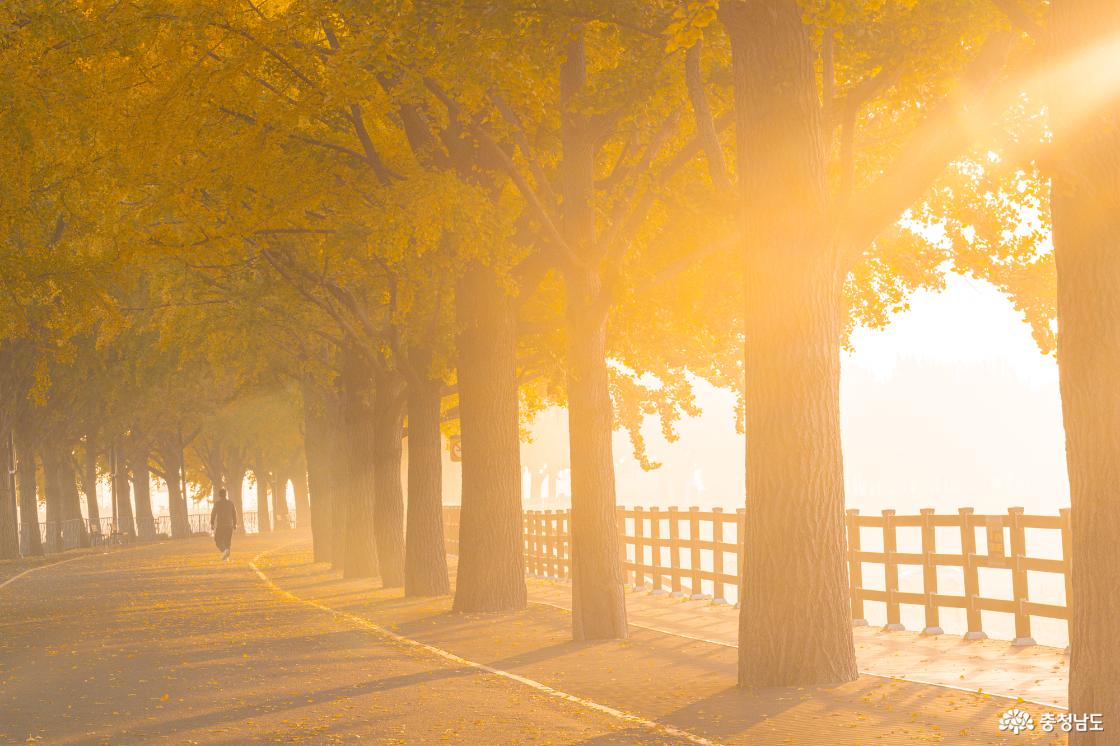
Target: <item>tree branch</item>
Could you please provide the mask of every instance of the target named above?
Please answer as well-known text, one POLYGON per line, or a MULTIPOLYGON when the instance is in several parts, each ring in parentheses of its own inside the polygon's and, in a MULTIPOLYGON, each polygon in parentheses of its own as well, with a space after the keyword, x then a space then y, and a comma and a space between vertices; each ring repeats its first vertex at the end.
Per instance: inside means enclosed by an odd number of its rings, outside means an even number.
POLYGON ((1014 38, 1009 34, 999 33, 989 38, 962 78, 959 91, 942 101, 917 129, 900 155, 881 177, 857 198, 833 206, 831 218, 838 226, 840 247, 849 266, 880 232, 893 223, 926 192, 949 163, 965 151, 979 129, 990 127, 1014 94, 1008 89, 993 97, 992 90, 999 73, 1003 70, 1014 38))

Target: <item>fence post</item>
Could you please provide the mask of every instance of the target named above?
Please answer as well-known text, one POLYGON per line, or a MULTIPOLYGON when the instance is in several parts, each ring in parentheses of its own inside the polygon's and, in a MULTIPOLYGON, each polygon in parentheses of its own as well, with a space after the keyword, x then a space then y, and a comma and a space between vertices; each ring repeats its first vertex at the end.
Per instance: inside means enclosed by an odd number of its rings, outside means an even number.
POLYGON ((634 522, 635 568, 636 575, 634 585, 634 591, 649 590, 646 581, 646 572, 648 567, 645 558, 645 551, 646 545, 644 519, 644 508, 635 505, 633 518, 634 522))
POLYGON ((1013 594, 1016 606, 1015 619, 1016 637, 1012 642, 1013 646, 1023 647, 1037 644, 1031 635, 1031 619, 1026 607, 1029 599, 1028 573, 1023 561, 1027 555, 1025 529, 1022 523, 1024 508, 1018 506, 1008 509, 1011 541, 1013 594))
POLYGON ((939 608, 934 597, 938 590, 937 566, 934 562, 934 555, 936 551, 936 531, 933 521, 934 509, 927 508, 920 510, 921 518, 921 533, 923 564, 923 590, 925 597, 925 627, 921 634, 929 636, 940 635, 944 633, 939 621, 939 608))
POLYGON ((553 557, 556 545, 554 523, 557 518, 557 511, 549 510, 542 513, 540 526, 541 540, 539 549, 540 553, 538 563, 540 574, 547 578, 552 578, 556 576, 553 570, 553 557))
POLYGON ((958 510, 961 521, 961 542, 963 561, 967 630, 964 636, 965 640, 979 640, 986 639, 987 635, 982 629, 982 617, 977 602, 979 594, 979 579, 976 558, 975 528, 973 522, 974 508, 961 508, 958 510))
POLYGON ((659 506, 650 507, 650 528, 651 556, 653 572, 651 595, 663 595, 667 593, 662 586, 663 576, 661 554, 662 547, 661 538, 661 519, 659 506))
POLYGON ((895 557, 897 546, 896 528, 894 522, 895 510, 882 510, 883 524, 883 535, 885 588, 887 600, 886 607, 887 623, 882 629, 886 631, 901 631, 905 629, 900 620, 900 607, 896 597, 898 590, 898 567, 895 557))
POLYGON ((721 546, 723 539, 723 525, 724 521, 722 508, 717 507, 712 509, 713 514, 713 570, 714 574, 713 583, 713 605, 726 605, 726 585, 721 579, 724 569, 724 558, 721 546))
MULTIPOLYGON (((1062 554, 1064 569, 1065 605, 1067 612, 1067 641, 1070 622, 1070 615, 1072 595, 1072 534, 1071 513, 1069 508, 1059 509, 1061 529, 1062 554)), ((1071 652, 1068 644, 1064 651, 1067 655, 1071 652)))
POLYGON ((668 510, 670 559, 671 577, 670 578, 671 596, 679 598, 684 595, 681 589, 680 544, 679 531, 679 510, 677 506, 670 506, 668 510))
POLYGON ((701 568, 701 559, 699 541, 699 529, 700 525, 699 512, 699 507, 693 505, 689 510, 689 534, 690 555, 691 591, 690 600, 700 600, 705 597, 702 591, 701 568))
POLYGON ((862 561, 858 556, 861 551, 861 541, 860 530, 858 521, 859 509, 847 509, 846 514, 846 523, 848 543, 849 571, 849 588, 852 610, 852 626, 867 626, 868 622, 865 615, 862 582, 862 561))

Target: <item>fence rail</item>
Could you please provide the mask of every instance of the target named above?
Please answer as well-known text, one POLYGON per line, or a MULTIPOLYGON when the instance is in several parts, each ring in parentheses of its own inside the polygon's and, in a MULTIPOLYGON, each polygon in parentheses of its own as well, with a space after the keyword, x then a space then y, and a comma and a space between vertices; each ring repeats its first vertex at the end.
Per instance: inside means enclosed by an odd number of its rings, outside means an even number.
MULTIPOLYGON (((986 638, 981 611, 1000 612, 1014 616, 1014 645, 1032 645, 1032 617, 1068 621, 1069 615, 1066 603, 1043 603, 1030 598, 1030 573, 1048 573, 1061 577, 1065 600, 1070 598, 1072 536, 1069 509, 1062 509, 1057 516, 1028 515, 1020 508, 1011 508, 1007 514, 976 514, 972 508, 962 508, 953 514, 939 514, 928 508, 915 515, 898 515, 891 509, 872 516, 848 509, 845 518, 853 624, 867 624, 865 602, 881 602, 886 606, 886 630, 902 630, 900 606, 913 605, 924 609, 924 634, 942 634, 941 615, 942 609, 963 609, 967 625, 966 639, 986 638), (1011 599, 981 595, 981 571, 1000 571, 1010 581, 1011 599), (1061 549, 1058 557, 1030 556, 1027 531, 1049 532, 1061 549), (903 590, 900 586, 900 567, 920 571, 921 590, 903 590), (948 593, 938 570, 951 567, 962 592, 948 593), (899 532, 913 532, 913 551, 899 551, 899 532), (882 574, 883 588, 866 587, 865 574, 882 574), (946 531, 953 535, 953 549, 940 548, 948 544, 946 531)), ((616 510, 625 583, 635 588, 725 604, 738 590, 745 511, 635 507, 616 510)), ((570 510, 526 511, 523 517, 526 571, 533 576, 561 579, 570 577, 570 510)), ((444 513, 447 552, 458 554, 459 507, 447 506, 444 513)))

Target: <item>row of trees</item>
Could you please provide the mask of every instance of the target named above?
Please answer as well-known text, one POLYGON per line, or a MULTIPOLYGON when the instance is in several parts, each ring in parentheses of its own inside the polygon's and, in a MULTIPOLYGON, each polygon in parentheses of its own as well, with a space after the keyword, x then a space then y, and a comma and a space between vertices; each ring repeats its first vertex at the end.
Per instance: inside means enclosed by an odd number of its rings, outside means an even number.
POLYGON ((441 522, 440 430, 461 437, 463 465, 461 549, 454 605, 459 610, 503 610, 524 606, 519 449, 521 427, 543 404, 564 403, 569 414, 573 517, 573 634, 576 639, 624 637, 626 617, 614 515, 613 428, 627 427, 640 457, 642 417, 656 413, 670 437, 675 417, 693 410, 689 375, 737 390, 747 442, 747 526, 740 637, 740 680, 745 686, 829 683, 856 676, 845 571, 843 467, 839 433, 839 353, 853 324, 883 325, 916 287, 937 288, 947 268, 991 280, 1010 295, 1061 365, 1079 568, 1073 584, 1073 709, 1120 714, 1106 654, 1117 624, 1109 606, 1120 566, 1106 555, 1117 526, 1120 411, 1112 381, 1120 363, 1116 243, 1117 87, 1113 73, 1120 17, 1107 0, 912 0, 693 0, 545 1, 516 6, 487 0, 367 3, 312 1, 85 3, 15 3, 2 13, 2 125, 3 300, 3 431, 34 426, 45 449, 70 455, 74 442, 147 442, 165 476, 179 472, 178 433, 197 434, 192 448, 209 482, 231 484, 256 453, 305 452, 317 559, 329 559, 348 577, 375 576, 414 595, 448 591, 441 522), (400 477, 403 442, 408 449, 407 501, 400 477))

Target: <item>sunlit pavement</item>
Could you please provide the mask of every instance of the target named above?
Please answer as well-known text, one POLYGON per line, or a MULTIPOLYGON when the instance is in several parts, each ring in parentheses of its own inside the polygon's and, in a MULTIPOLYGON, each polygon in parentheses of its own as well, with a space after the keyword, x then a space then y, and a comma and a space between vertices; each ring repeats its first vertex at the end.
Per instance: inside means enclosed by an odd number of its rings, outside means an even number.
MULTIPOLYGON (((1068 658, 1061 649, 1045 646, 1013 647, 1009 641, 997 640, 966 641, 956 635, 923 636, 916 632, 884 632, 877 626, 854 627, 856 651, 860 672, 902 678, 1027 700, 1056 710, 1066 708, 1068 700, 1068 658)), ((640 591, 627 593, 628 620, 631 624, 734 646, 737 640, 738 612, 733 606, 714 606, 708 601, 693 601, 640 591)), ((529 582, 529 596, 534 601, 570 610, 570 583, 532 578, 529 582)))
MULTIPOLYGON (((868 676, 839 687, 748 692, 734 688, 735 649, 637 628, 628 642, 570 643, 566 611, 539 605, 511 614, 449 615, 449 599, 404 600, 398 590, 377 589, 377 581, 341 581, 323 565, 310 565, 305 533, 289 532, 274 537, 238 537, 232 563, 221 563, 208 540, 172 542, 86 558, 37 571, 0 590, 0 741, 58 743, 241 743, 252 741, 411 743, 701 743, 800 744, 1009 743, 997 730, 998 715, 1014 703, 1002 698, 868 676), (273 589, 250 569, 248 561, 266 549, 274 550, 256 562, 273 589), (390 640, 377 626, 402 637, 390 640)), ((1034 733, 1014 737, 1016 743, 1063 743, 1062 736, 1034 733)))

